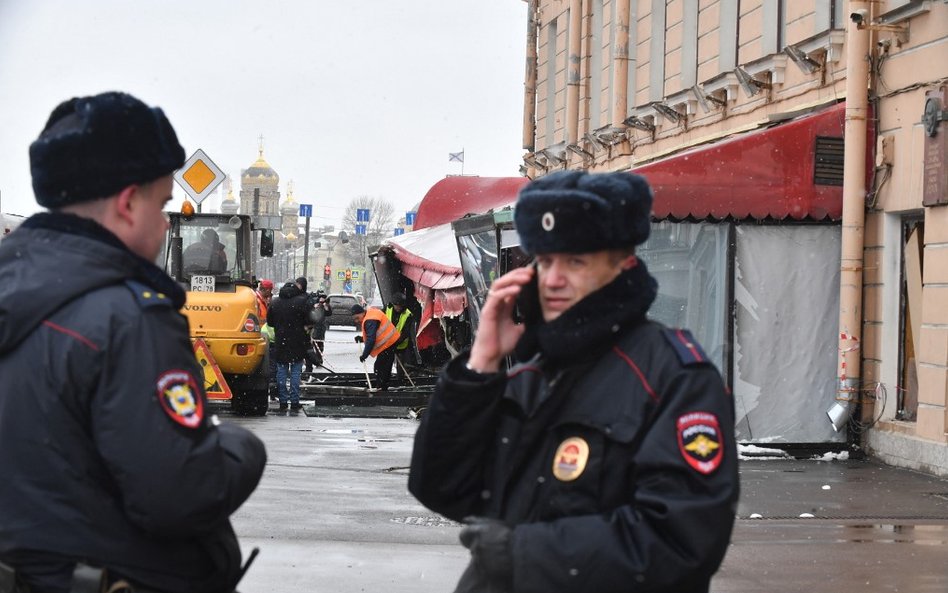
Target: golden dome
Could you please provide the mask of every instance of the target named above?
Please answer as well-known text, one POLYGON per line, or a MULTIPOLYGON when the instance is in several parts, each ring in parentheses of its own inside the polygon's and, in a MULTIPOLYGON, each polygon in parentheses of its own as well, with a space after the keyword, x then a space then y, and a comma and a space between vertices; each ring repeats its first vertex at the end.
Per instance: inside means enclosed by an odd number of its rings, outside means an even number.
POLYGON ((242 182, 251 182, 255 180, 273 182, 279 182, 279 176, 264 158, 263 151, 262 140, 258 150, 258 159, 247 169, 242 172, 242 182))

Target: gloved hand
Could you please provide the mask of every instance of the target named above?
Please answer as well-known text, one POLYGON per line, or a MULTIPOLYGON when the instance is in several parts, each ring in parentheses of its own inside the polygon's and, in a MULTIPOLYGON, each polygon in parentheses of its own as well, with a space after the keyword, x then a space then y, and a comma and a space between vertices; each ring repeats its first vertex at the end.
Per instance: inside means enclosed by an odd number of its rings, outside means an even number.
POLYGON ((354 338, 355 342, 358 343, 363 343, 363 337, 360 335, 356 335, 354 338))
POLYGON ((363 355, 362 354, 359 358, 360 362, 364 363, 367 358, 367 356, 363 355))
POLYGON ((512 587, 513 563, 511 546, 512 530, 500 520, 482 517, 471 516, 464 519, 465 526, 461 530, 459 537, 462 544, 471 551, 473 565, 492 581, 506 584, 512 587))

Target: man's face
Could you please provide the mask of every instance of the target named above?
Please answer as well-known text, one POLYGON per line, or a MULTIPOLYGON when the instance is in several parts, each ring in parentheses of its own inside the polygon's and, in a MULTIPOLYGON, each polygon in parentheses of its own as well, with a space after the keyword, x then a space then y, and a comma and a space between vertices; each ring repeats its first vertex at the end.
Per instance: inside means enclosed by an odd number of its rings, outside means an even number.
POLYGON ((353 315, 353 317, 357 324, 360 326, 362 325, 362 322, 366 314, 362 313, 358 313, 358 314, 353 315))
POLYGON ((259 291, 260 291, 261 296, 265 298, 271 298, 272 296, 272 288, 266 287, 261 287, 259 291))
POLYGON ((131 211, 133 228, 127 243, 130 250, 149 261, 155 261, 157 257, 169 227, 169 220, 163 209, 172 197, 173 178, 169 175, 145 184, 139 185, 138 190, 132 199, 134 200, 131 211))
POLYGON ((591 293, 612 282, 632 259, 609 251, 599 251, 582 254, 556 253, 537 255, 537 276, 539 299, 544 321, 550 322, 591 293))

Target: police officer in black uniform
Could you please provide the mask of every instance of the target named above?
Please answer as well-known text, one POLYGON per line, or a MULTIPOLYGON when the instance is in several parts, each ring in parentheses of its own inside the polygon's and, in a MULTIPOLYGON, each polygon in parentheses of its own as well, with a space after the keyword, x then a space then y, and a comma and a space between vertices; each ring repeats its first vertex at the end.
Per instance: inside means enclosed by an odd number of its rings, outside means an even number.
POLYGON ((633 250, 648 237, 652 194, 644 178, 628 173, 594 174, 564 170, 533 181, 521 191, 514 215, 523 250, 536 257, 536 265, 514 270, 493 282, 471 351, 457 356, 443 372, 415 440, 408 488, 426 506, 466 525, 459 535, 472 556, 456 592, 630 592, 705 593, 728 548, 739 491, 733 405, 719 374, 687 330, 667 328, 645 317, 657 293, 657 284, 633 250), (521 361, 504 373, 501 362, 510 354, 521 361), (514 325, 515 304, 526 322, 514 325))
POLYGON ((163 208, 172 197, 172 173, 184 164, 184 151, 164 113, 123 92, 67 100, 56 108, 29 152, 36 201, 50 210, 30 217, 0 245, 0 465, 0 561, 16 570, 17 588, 34 593, 67 593, 77 566, 103 568, 103 589, 127 583, 137 591, 177 593, 224 593, 233 591, 241 573, 241 554, 228 518, 256 488, 267 458, 262 442, 243 428, 217 422, 208 412, 202 374, 189 341, 187 319, 178 312, 186 297, 183 289, 154 264, 169 226, 163 208))

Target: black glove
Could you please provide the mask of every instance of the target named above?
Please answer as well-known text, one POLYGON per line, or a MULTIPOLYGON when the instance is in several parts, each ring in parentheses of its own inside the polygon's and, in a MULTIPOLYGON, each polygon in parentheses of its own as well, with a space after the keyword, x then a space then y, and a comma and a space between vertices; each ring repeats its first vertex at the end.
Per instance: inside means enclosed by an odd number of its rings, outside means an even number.
POLYGON ((360 362, 364 363, 367 358, 367 356, 365 355, 361 355, 359 358, 360 362))
POLYGON ((363 337, 360 335, 356 335, 354 338, 355 342, 358 343, 363 343, 363 337))
POLYGON ((506 584, 512 587, 513 570, 512 545, 511 541, 512 531, 506 524, 499 520, 482 517, 468 517, 464 519, 465 525, 460 532, 459 537, 462 544, 471 551, 472 564, 492 581, 506 584))

